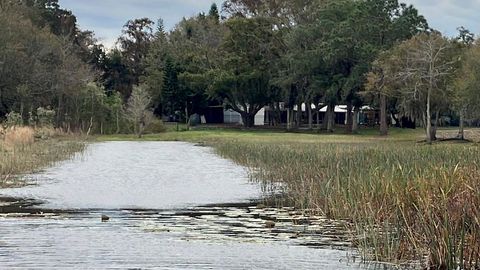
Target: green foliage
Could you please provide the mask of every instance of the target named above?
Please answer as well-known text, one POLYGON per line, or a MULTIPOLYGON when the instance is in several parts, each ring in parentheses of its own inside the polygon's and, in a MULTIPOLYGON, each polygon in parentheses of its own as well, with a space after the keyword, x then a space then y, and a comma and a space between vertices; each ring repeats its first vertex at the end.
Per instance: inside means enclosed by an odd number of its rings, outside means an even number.
POLYGON ((275 43, 278 33, 272 29, 272 22, 267 18, 233 18, 225 23, 229 29, 222 45, 222 61, 219 69, 211 72, 213 80, 209 95, 218 98, 222 100, 235 111, 239 112, 242 116, 245 126, 249 127, 253 126, 254 117, 258 111, 274 99, 277 93, 277 89, 271 83, 272 73, 271 67, 279 60, 279 50, 275 43))
POLYGON ((165 105, 164 112, 168 115, 174 115, 176 111, 181 111, 184 106, 185 98, 185 93, 181 91, 178 78, 178 73, 171 59, 168 57, 165 63, 164 78, 162 95, 162 99, 164 102, 164 107, 165 105))
POLYGON ((427 141, 435 140, 435 131, 440 113, 452 107, 452 101, 447 98, 452 96, 451 79, 455 72, 456 52, 453 42, 436 32, 419 34, 408 40, 401 43, 382 55, 376 63, 376 73, 371 73, 368 87, 373 89, 378 88, 386 95, 397 97, 399 101, 398 107, 401 114, 422 122, 426 131, 427 141))
POLYGON ((220 18, 218 7, 216 4, 217 3, 213 3, 211 7, 208 15, 209 17, 210 18, 216 22, 219 22, 220 18))
POLYGON ((12 111, 5 116, 6 118, 6 119, 5 123, 7 127, 23 126, 23 122, 22 115, 16 112, 14 112, 12 111))
POLYGON ((36 114, 38 125, 39 125, 43 127, 52 127, 54 124, 55 117, 56 113, 55 110, 52 109, 48 107, 46 108, 40 107, 36 109, 36 114))
POLYGON ((145 129, 145 133, 148 134, 157 134, 165 132, 167 129, 164 124, 163 121, 157 118, 153 118, 151 122, 145 129))
POLYGON ((456 74, 456 78, 454 82, 454 86, 456 90, 455 95, 456 107, 459 111, 463 111, 468 119, 474 119, 480 117, 480 93, 479 89, 480 81, 480 44, 476 43, 468 48, 462 56, 463 61, 461 66, 456 74))

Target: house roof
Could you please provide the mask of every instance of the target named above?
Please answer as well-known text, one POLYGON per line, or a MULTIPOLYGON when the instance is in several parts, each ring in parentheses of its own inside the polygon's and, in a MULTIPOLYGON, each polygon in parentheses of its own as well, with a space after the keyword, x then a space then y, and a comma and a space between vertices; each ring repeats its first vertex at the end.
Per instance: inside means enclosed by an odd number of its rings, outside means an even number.
MULTIPOLYGON (((335 106, 335 113, 346 113, 347 111, 347 105, 339 105, 335 106)), ((324 106, 324 107, 320 109, 320 112, 327 112, 328 106, 324 106)))

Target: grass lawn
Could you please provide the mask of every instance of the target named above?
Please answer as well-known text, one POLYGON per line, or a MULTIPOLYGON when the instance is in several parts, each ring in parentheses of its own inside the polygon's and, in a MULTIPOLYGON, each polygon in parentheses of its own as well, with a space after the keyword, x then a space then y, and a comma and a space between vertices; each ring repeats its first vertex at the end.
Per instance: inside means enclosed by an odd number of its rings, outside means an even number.
POLYGON ((254 129, 250 130, 222 128, 196 128, 189 131, 185 131, 183 126, 177 133, 174 126, 169 126, 166 133, 144 135, 141 139, 134 135, 111 135, 97 136, 96 141, 181 141, 199 143, 210 143, 230 141, 237 141, 276 142, 280 143, 293 142, 316 143, 342 142, 346 143, 359 142, 382 141, 414 143, 422 139, 423 134, 423 130, 391 129, 389 137, 382 137, 378 136, 378 130, 374 129, 362 129, 358 134, 352 135, 344 134, 343 130, 338 130, 333 134, 320 133, 313 131, 289 132, 281 130, 270 130, 254 129))

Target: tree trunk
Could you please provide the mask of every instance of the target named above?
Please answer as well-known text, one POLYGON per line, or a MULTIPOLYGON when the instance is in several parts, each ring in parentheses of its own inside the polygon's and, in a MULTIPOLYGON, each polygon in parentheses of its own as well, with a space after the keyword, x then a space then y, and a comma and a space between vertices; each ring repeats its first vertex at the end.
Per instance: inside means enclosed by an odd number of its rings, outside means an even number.
POLYGON ((142 122, 140 122, 139 125, 138 130, 139 128, 138 133, 138 138, 142 138, 143 134, 144 127, 144 123, 142 122))
POLYGON ((24 121, 23 120, 25 116, 24 113, 24 103, 23 98, 21 98, 20 105, 20 113, 22 120, 22 125, 24 121))
POLYGON ((190 129, 190 118, 188 108, 188 102, 185 102, 185 107, 186 121, 186 125, 187 127, 186 128, 188 132, 190 129))
POLYGON ((465 110, 463 107, 460 112, 460 119, 459 128, 459 132, 457 136, 458 139, 463 140, 465 139, 464 125, 465 123, 465 110))
POLYGON ((271 115, 272 108, 274 108, 274 105, 271 105, 269 110, 265 110, 265 124, 266 122, 268 126, 273 126, 272 123, 271 118, 270 114, 271 115))
POLYGON ((310 102, 306 102, 307 109, 308 115, 308 126, 309 130, 312 130, 313 128, 313 116, 312 111, 311 104, 310 102))
POLYGON ((86 136, 89 137, 92 130, 93 124, 93 115, 90 119, 90 123, 87 131, 86 136))
POLYGON ((353 115, 352 113, 353 107, 351 102, 347 102, 347 109, 346 122, 345 131, 347 134, 351 134, 353 130, 353 115))
POLYGON ((287 130, 290 131, 291 129, 291 112, 289 107, 287 110, 287 130))
POLYGON ((58 99, 57 109, 56 126, 59 127, 61 122, 62 122, 62 115, 63 99, 63 95, 60 95, 58 99))
POLYGON ((380 93, 380 136, 387 136, 388 134, 387 114, 387 99, 386 95, 380 93))
POLYGON ((359 125, 359 120, 360 108, 361 107, 357 106, 354 108, 353 115, 352 132, 355 133, 359 132, 358 131, 359 125))
POLYGON ((282 114, 281 110, 280 105, 279 103, 276 103, 274 115, 273 124, 275 126, 281 125, 282 123, 282 114))
POLYGON ((429 86, 429 88, 427 92, 427 96, 426 113, 426 124, 425 122, 426 128, 426 142, 429 144, 433 143, 432 142, 432 138, 431 127, 432 129, 431 122, 431 86, 429 86))
POLYGON ((433 126, 431 130, 431 137, 432 141, 436 141, 437 140, 437 136, 436 136, 438 128, 439 118, 439 113, 441 113, 437 110, 435 114, 435 120, 433 126))
POLYGON ((301 101, 298 105, 297 103, 297 110, 296 121, 296 125, 295 123, 296 128, 300 128, 302 121, 303 112, 302 108, 302 104, 301 101))
POLYGON ((335 105, 329 105, 327 111, 327 132, 334 132, 335 120, 335 105))
POLYGON ((242 118, 244 126, 244 127, 249 128, 255 127, 254 126, 255 115, 253 115, 249 113, 242 113, 242 118))
POLYGON ((116 112, 116 134, 119 134, 120 132, 120 120, 119 113, 119 109, 117 109, 116 112))

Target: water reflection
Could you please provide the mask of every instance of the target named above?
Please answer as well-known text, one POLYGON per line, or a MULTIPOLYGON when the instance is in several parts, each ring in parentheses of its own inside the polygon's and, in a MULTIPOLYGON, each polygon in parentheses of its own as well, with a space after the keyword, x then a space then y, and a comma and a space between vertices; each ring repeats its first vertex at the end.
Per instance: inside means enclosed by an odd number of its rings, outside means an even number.
POLYGON ((35 186, 0 191, 3 196, 30 198, 25 201, 0 199, 0 256, 0 268, 5 269, 15 268, 19 269, 86 268, 101 269, 110 268, 133 269, 358 269, 364 266, 349 261, 349 239, 341 224, 319 217, 305 217, 294 209, 288 208, 279 209, 259 207, 249 203, 251 199, 260 197, 260 189, 257 185, 248 183, 248 177, 244 169, 214 155, 211 149, 184 143, 162 143, 111 142, 91 145, 85 156, 61 164, 31 178, 39 183, 35 186), (109 222, 101 222, 102 214, 110 217, 109 222))

